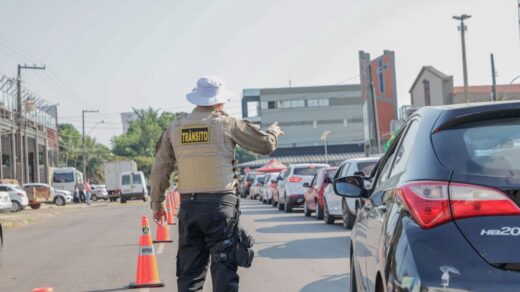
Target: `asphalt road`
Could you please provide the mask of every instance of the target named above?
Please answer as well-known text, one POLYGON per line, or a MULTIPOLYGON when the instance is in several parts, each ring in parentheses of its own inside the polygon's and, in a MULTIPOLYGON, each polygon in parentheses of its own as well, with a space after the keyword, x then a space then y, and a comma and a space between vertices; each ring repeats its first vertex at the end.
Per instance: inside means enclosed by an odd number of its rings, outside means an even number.
MULTIPOLYGON (((97 204, 22 227, 6 231, 5 237, 3 265, 0 269, 0 291, 31 291, 36 287, 53 287, 56 292, 67 291, 126 291, 128 283, 134 281, 140 231, 140 216, 145 215, 152 216, 145 203, 132 202, 128 204, 97 204)), ((239 269, 240 279, 240 291, 321 291, 348 291, 349 277, 348 249, 350 244, 349 233, 339 225, 327 225, 312 218, 304 217, 302 211, 291 214, 286 214, 266 205, 245 199, 242 203, 241 224, 252 233, 256 240, 255 250, 256 254, 252 269, 239 269)), ((151 291, 176 291, 175 265, 177 230, 175 225, 170 230, 175 243, 155 245, 161 281, 165 283, 165 287, 151 291)), ((211 283, 208 277, 204 291, 211 291, 211 283)))

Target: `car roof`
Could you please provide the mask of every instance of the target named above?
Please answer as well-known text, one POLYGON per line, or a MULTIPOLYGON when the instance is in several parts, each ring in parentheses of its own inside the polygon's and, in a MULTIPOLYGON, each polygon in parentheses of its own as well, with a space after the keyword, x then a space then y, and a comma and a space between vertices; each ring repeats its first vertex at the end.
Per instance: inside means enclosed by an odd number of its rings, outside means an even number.
POLYGON ((356 158, 345 160, 345 162, 376 162, 381 158, 375 157, 364 157, 362 158, 356 158))
POLYGON ((330 166, 328 164, 312 163, 306 163, 304 164, 292 164, 288 167, 294 168, 307 167, 315 166, 313 167, 326 167, 330 166))
POLYGON ((26 186, 49 186, 48 184, 42 183, 27 183, 22 185, 25 187, 26 186))

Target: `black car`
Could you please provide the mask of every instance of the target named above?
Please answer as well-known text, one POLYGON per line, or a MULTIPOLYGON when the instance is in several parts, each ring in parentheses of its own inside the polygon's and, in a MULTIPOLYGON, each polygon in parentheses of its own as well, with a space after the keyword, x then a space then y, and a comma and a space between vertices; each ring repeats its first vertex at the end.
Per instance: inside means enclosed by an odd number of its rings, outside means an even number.
POLYGON ((356 222, 351 234, 350 260, 351 270, 351 292, 360 291, 520 291, 520 102, 499 102, 422 108, 407 120, 390 148, 369 177, 350 176, 336 179, 333 184, 336 192, 343 196, 359 198, 361 202, 356 222), (374 178, 374 183, 370 189, 364 189, 363 180, 374 178))

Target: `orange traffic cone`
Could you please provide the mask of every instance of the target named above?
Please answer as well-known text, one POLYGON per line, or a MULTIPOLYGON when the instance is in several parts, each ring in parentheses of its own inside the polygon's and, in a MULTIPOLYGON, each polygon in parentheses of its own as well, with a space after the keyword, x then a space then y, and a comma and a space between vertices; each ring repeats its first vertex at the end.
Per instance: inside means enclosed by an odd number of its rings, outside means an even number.
POLYGON ((156 233, 156 240, 153 241, 153 243, 170 243, 174 241, 170 239, 169 230, 169 226, 165 224, 157 224, 156 233))
POLYGON ((169 196, 167 196, 166 199, 166 205, 167 217, 167 221, 168 225, 176 225, 175 221, 174 220, 174 216, 171 202, 169 196))
POLYGON ((136 282, 129 284, 129 288, 143 288, 164 287, 164 284, 160 282, 154 248, 153 246, 151 234, 147 216, 142 216, 142 235, 140 236, 139 247, 139 251, 137 267, 136 282))

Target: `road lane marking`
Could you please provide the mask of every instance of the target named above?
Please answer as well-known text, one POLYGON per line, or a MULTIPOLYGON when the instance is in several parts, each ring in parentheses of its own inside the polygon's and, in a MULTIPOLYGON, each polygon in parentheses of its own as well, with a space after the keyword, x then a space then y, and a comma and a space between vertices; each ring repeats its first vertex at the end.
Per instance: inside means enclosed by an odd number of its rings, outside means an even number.
POLYGON ((148 288, 142 288, 141 287, 140 292, 148 292, 151 290, 148 288))
POLYGON ((157 247, 157 254, 162 254, 164 250, 164 243, 159 243, 157 247))

